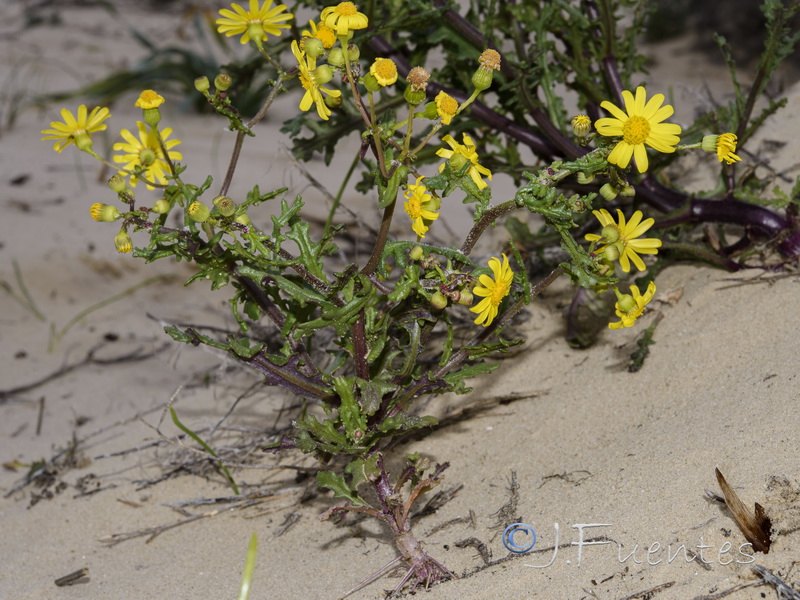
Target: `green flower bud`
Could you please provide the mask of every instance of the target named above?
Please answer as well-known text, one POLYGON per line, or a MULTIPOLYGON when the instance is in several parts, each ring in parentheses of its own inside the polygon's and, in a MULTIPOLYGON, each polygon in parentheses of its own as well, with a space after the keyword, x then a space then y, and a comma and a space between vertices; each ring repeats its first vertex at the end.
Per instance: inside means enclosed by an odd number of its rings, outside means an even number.
POLYGON ((332 68, 328 65, 320 65, 315 69, 314 74, 315 80, 318 85, 322 85, 326 84, 332 80, 334 73, 332 68))
POLYGON ((624 196, 625 197, 631 197, 635 196, 635 189, 633 186, 627 185, 620 190, 620 195, 624 196))
POLYGON ((583 138, 588 134, 591 128, 591 119, 587 115, 579 114, 574 117, 571 121, 572 130, 576 137, 583 138))
POLYGON ((409 258, 414 261, 420 260, 424 255, 424 251, 422 247, 418 245, 414 245, 409 252, 409 258))
POLYGON ((359 59, 360 55, 360 51, 357 45, 353 44, 349 44, 347 48, 348 58, 351 63, 355 62, 359 59))
POLYGON ((602 254, 603 259, 609 262, 613 262, 619 259, 620 251, 617 245, 608 245, 604 250, 602 254))
POLYGON ((437 120, 439 117, 438 110, 435 102, 428 102, 425 106, 420 116, 427 119, 432 120, 437 120))
POLYGON ((345 64, 344 55, 342 49, 337 47, 330 50, 327 57, 327 62, 335 67, 343 67, 345 64))
POLYGON ((162 198, 155 202, 151 210, 155 213, 160 214, 165 214, 169 212, 170 208, 170 203, 166 199, 162 198))
POLYGON ((128 253, 132 251, 132 241, 130 237, 127 232, 123 229, 115 236, 114 241, 115 246, 116 250, 120 253, 128 253))
POLYGON ((230 87, 232 83, 232 77, 228 74, 224 73, 220 73, 215 77, 214 82, 215 87, 218 92, 223 91, 227 91, 230 87))
POLYGON ((118 174, 114 174, 107 182, 110 189, 114 192, 118 194, 125 192, 127 188, 126 182, 124 178, 118 174))
POLYGON ((584 185, 592 183, 596 177, 593 175, 586 175, 583 171, 579 171, 576 176, 578 183, 584 185))
POLYGON ((471 80, 473 85, 477 90, 482 91, 488 89, 491 85, 493 77, 493 70, 487 70, 481 67, 476 70, 473 75, 471 80))
POLYGON ((226 196, 220 196, 214 197, 213 204, 219 212, 223 217, 229 217, 233 215, 235 211, 235 204, 232 199, 226 196))
POLYGON ((325 98, 325 104, 330 108, 334 109, 339 107, 343 104, 343 99, 341 95, 337 96, 333 96, 327 95, 325 98))
POLYGON ((241 213, 235 217, 234 221, 237 223, 246 227, 252 226, 252 221, 246 213, 241 213))
POLYGON ((90 208, 90 214, 93 220, 100 222, 112 222, 119 219, 122 216, 116 207, 102 203, 93 203, 90 208))
POLYGON ((206 93, 210 87, 210 83, 208 77, 204 76, 200 76, 194 80, 194 85, 196 90, 202 93, 206 93))
POLYGON ((324 53, 324 46, 321 40, 316 38, 310 37, 305 39, 303 45, 303 49, 307 56, 313 59, 317 58, 324 53))
POLYGON ((474 301, 474 296, 469 290, 465 290, 458 293, 457 303, 464 306, 471 306, 474 301))
POLYGON ((616 187, 609 183, 606 183, 601 187, 599 191, 602 196, 608 201, 612 200, 618 195, 618 191, 616 187))
POLYGON ((448 299, 440 292, 436 292, 431 298, 431 304, 434 308, 439 309, 443 309, 447 307, 448 303, 448 299))
POLYGON ((189 217, 194 221, 200 223, 207 221, 210 216, 210 210, 208 206, 198 201, 194 201, 189 206, 187 210, 189 217))

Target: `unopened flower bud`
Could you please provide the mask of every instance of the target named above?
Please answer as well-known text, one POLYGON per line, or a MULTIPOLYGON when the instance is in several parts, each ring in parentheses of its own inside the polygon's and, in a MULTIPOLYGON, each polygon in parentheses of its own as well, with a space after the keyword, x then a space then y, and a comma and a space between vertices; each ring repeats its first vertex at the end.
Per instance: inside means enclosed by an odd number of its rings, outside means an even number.
POLYGON ((119 194, 127 190, 127 185, 124 178, 118 174, 114 174, 107 182, 110 189, 114 192, 119 194))
POLYGON ((330 66, 326 65, 320 65, 315 69, 314 73, 314 77, 318 85, 323 85, 331 81, 334 74, 333 70, 330 66))
POLYGON ((93 203, 90 208, 90 214, 93 220, 100 222, 112 222, 120 218, 121 214, 116 207, 102 203, 93 203))
POLYGON ((616 187, 610 183, 606 183, 601 187, 599 191, 602 196, 608 201, 613 200, 618 195, 618 191, 616 187))
POLYGON ((603 250, 602 256, 605 260, 609 262, 613 262, 619 259, 620 255, 620 251, 617 245, 609 245, 603 250))
POLYGON ((217 91, 227 91, 230 87, 232 83, 232 77, 228 74, 224 73, 220 73, 215 77, 214 81, 214 85, 217 91))
POLYGON ((204 93, 208 91, 210 87, 210 83, 207 76, 202 76, 194 79, 194 85, 196 90, 202 93, 204 93))
POLYGON ((246 213, 241 213, 235 217, 234 221, 237 223, 246 227, 250 227, 252 225, 252 221, 246 213))
POLYGON ((440 292, 435 292, 431 298, 431 304, 434 308, 439 309, 443 309, 447 307, 448 303, 448 299, 440 292))
POLYGON ((210 216, 210 210, 208 206, 199 201, 194 201, 189 206, 187 210, 189 217, 194 221, 200 223, 207 221, 210 216))
POLYGON ((420 116, 427 119, 432 120, 437 120, 439 117, 438 110, 435 102, 428 102, 425 106, 420 116))
POLYGON ((343 67, 345 64, 344 55, 342 49, 337 47, 330 50, 327 57, 327 62, 335 67, 343 67))
POLYGON ((336 96, 327 95, 325 98, 325 103, 328 107, 333 109, 337 108, 341 106, 343 102, 342 95, 336 96))
POLYGON ((620 190, 620 195, 621 195, 625 197, 631 197, 635 196, 635 189, 633 186, 627 185, 620 190))
POLYGON ((424 255, 424 251, 422 247, 418 245, 414 245, 409 252, 409 258, 414 261, 420 260, 424 255))
POLYGON ((577 182, 582 185, 590 184, 594 181, 595 177, 594 175, 586 175, 583 171, 579 171, 576 176, 577 182))
POLYGON ((358 60, 360 56, 360 51, 357 45, 353 44, 349 44, 347 48, 347 53, 349 61, 352 63, 358 60))
POLYGON ((304 38, 303 49, 306 55, 314 60, 324 53, 324 45, 322 41, 316 38, 312 37, 304 38))
POLYGON ((226 196, 221 195, 213 199, 213 204, 217 209, 222 217, 229 217, 233 215, 235 211, 235 204, 232 199, 226 196))
POLYGON ((155 202, 151 210, 155 213, 160 214, 166 214, 170 209, 170 203, 166 199, 162 198, 155 202))
POLYGON ((132 251, 132 241, 129 235, 125 230, 121 230, 114 238, 114 242, 116 250, 120 253, 128 253, 132 251))
POLYGON ((591 128, 591 119, 586 115, 580 114, 573 117, 571 122, 572 130, 576 137, 583 138, 588 134, 591 128))
POLYGON ((465 290, 460 292, 457 302, 458 304, 466 306, 471 306, 474 301, 474 297, 471 291, 465 290))

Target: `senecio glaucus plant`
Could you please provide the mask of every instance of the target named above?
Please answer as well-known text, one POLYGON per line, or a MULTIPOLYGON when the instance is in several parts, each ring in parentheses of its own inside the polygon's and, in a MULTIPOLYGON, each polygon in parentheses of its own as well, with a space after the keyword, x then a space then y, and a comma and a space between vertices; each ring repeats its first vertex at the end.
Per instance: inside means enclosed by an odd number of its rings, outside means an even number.
MULTIPOLYGON (((407 570, 397 587, 434 583, 453 576, 448 569, 426 553, 412 531, 410 516, 414 502, 441 482, 448 463, 432 465, 417 454, 407 456, 407 466, 397 474, 386 470, 386 455, 398 440, 435 424, 435 418, 416 414, 415 406, 424 395, 469 391, 464 380, 491 372, 496 366, 483 358, 522 342, 499 337, 513 316, 563 274, 577 286, 598 292, 610 289, 616 296, 614 329, 632 327, 654 297, 656 287, 650 276, 643 294, 637 285, 623 285, 620 279, 648 267, 642 257, 658 254, 661 240, 643 237, 655 223, 640 212, 592 207, 631 197, 655 156, 696 148, 713 153, 726 168, 740 161, 735 133, 713 134, 680 146, 682 126, 668 121, 674 112, 661 93, 619 88, 590 110, 556 126, 539 112, 552 140, 528 136, 532 149, 549 159, 510 200, 492 203, 492 172, 482 161, 481 136, 463 131, 473 114, 492 125, 501 124, 480 101, 499 71, 506 82, 502 53, 493 47, 475 52, 474 73, 460 79, 471 91, 449 93, 432 81, 427 69, 376 51, 384 42, 369 30, 372 20, 350 1, 326 7, 288 46, 280 36, 298 31, 286 6, 251 0, 247 9, 233 3, 216 22, 219 33, 252 43, 276 75, 261 110, 248 120, 238 113, 231 96, 236 82, 227 74, 197 78, 195 87, 236 134, 236 143, 224 181, 187 182, 180 141, 161 122, 162 95, 144 89, 135 104, 144 112, 133 130, 121 129, 111 162, 95 153, 92 136, 108 127, 109 108, 61 110, 62 119, 42 132, 59 153, 71 145, 119 171, 108 182, 118 201, 90 206, 93 220, 118 224, 115 249, 150 262, 167 257, 193 262, 198 272, 188 281, 209 280, 213 289, 228 287, 239 332, 221 341, 190 328, 166 327, 167 333, 180 342, 217 347, 264 375, 266 384, 283 387, 307 401, 289 434, 275 441, 270 450, 298 449, 315 455, 329 469, 319 472, 317 482, 342 501, 324 512, 323 519, 357 511, 380 519, 389 530, 407 570), (373 209, 383 217, 373 238, 359 231, 371 253, 361 261, 343 265, 336 244, 344 229, 333 222, 340 196, 336 198, 326 225, 315 232, 302 214, 303 200, 283 197, 286 188, 265 191, 256 186, 243 198, 228 196, 243 143, 294 79, 301 111, 316 111, 316 128, 341 115, 361 126, 363 143, 360 161, 371 172, 373 209), (561 244, 565 259, 540 281, 530 282, 516 244, 512 243, 487 260, 472 258, 473 247, 488 227, 516 210, 538 213, 561 244), (442 246, 425 239, 457 200, 473 205, 474 222, 459 247, 442 246), (280 210, 269 225, 259 218, 258 205, 279 198, 280 210), (253 324, 271 324, 273 334, 262 340, 252 334, 253 324), (395 219, 399 220, 405 234, 389 235, 395 219), (577 219, 590 233, 574 237, 577 219), (347 457, 343 471, 336 470, 334 457, 347 457), (376 58, 364 62, 361 56, 367 45, 376 58), (568 195, 559 190, 568 183, 578 192, 568 195), (141 234, 143 245, 135 248, 132 235, 141 234), (183 226, 168 226, 179 214, 183 226), (590 210, 600 224, 585 219, 590 210)), ((443 6, 437 14, 460 26, 465 39, 474 43, 477 34, 443 6)), ((510 136, 524 130, 510 122, 504 125, 510 136)))

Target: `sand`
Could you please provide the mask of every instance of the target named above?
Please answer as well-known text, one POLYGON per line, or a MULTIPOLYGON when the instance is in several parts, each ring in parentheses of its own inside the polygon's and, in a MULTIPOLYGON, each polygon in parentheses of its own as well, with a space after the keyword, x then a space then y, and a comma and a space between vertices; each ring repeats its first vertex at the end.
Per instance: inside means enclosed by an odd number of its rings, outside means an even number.
MULTIPOLYGON (((244 492, 276 494, 250 506, 233 509, 225 503, 177 508, 174 503, 233 495, 223 478, 175 436, 180 433, 163 411, 170 400, 186 425, 207 432, 241 399, 212 441, 220 448, 272 427, 294 400, 258 384, 260 379, 221 355, 171 342, 162 332, 163 321, 230 326, 224 294, 210 292, 206 283, 183 289, 188 267, 168 263, 148 265, 113 251, 114 226, 90 221, 88 206, 111 199, 95 163, 71 149, 58 156, 37 133, 58 117, 59 103, 36 108, 29 103, 37 94, 68 89, 137 60, 143 50, 129 38, 126 22, 159 39, 177 41, 180 12, 157 14, 126 5, 116 18, 97 8, 52 9, 64 22, 25 29, 22 2, 0 6, 3 90, 0 99, 0 197, 3 209, 0 278, 19 293, 15 262, 42 318, 4 293, 0 321, 0 389, 9 390, 61 372, 49 382, 0 398, 0 505, 0 597, 20 599, 224 598, 236 595, 248 541, 253 532, 260 538, 252 598, 336 598, 397 556, 383 529, 372 521, 319 522, 318 515, 333 502, 290 467, 314 467, 314 461, 295 452, 272 458, 251 448, 256 468, 233 470, 244 492), (54 459, 52 479, 18 489, 31 462, 54 459), (83 310, 121 293, 125 297, 82 318, 48 350, 53 335, 83 310), (117 535, 185 520, 184 525, 121 542, 117 535), (56 587, 55 580, 84 567, 89 573, 71 586, 56 587), (149 485, 189 460, 194 470, 149 485), (122 293, 157 275, 165 277, 128 294, 122 293)), ((759 563, 800 590, 800 465, 798 461, 798 277, 791 272, 767 273, 755 269, 733 274, 695 265, 676 265, 659 275, 657 308, 643 323, 664 314, 643 370, 630 374, 626 368, 640 329, 605 333, 591 350, 574 350, 564 340, 563 306, 569 291, 559 283, 530 307, 518 326, 529 342, 493 376, 476 382, 471 396, 437 398, 428 409, 442 417, 471 402, 494 398, 515 399, 402 447, 450 464, 442 489, 455 492, 451 500, 414 524, 428 552, 459 575, 476 573, 431 589, 426 598, 497 598, 676 599, 711 598, 735 586, 746 586, 725 597, 740 600, 777 597, 773 589, 757 585, 752 566, 759 563), (747 505, 762 504, 773 524, 770 554, 754 553, 725 509, 705 492, 720 493, 713 469, 719 468, 747 505), (485 568, 479 548, 463 540, 478 539, 494 561, 509 556, 501 541, 502 527, 516 520, 530 525, 539 536, 534 551, 485 568)), ((306 196, 317 215, 325 215, 324 202, 274 140, 280 118, 292 113, 295 97, 259 133, 265 141, 251 145, 240 185, 285 185, 306 196)), ((223 174, 232 139, 215 119, 190 114, 172 97, 163 111, 191 162, 190 175, 223 174)), ((792 167, 800 149, 792 133, 800 126, 800 88, 788 89, 789 106, 745 151, 749 161, 761 152, 778 171, 792 167)), ((692 60, 692 79, 682 77, 678 61, 663 61, 653 68, 660 80, 670 76, 678 95, 699 89, 698 80, 724 81, 723 67, 692 60)), ((126 95, 112 107, 112 129, 132 126, 139 112, 126 95)), ((359 599, 379 598, 399 580, 386 577, 352 596, 359 599)), ((319 160, 309 167, 318 178, 335 189, 342 166, 326 169, 319 160)), ((374 225, 378 217, 365 211, 361 218, 374 225)))

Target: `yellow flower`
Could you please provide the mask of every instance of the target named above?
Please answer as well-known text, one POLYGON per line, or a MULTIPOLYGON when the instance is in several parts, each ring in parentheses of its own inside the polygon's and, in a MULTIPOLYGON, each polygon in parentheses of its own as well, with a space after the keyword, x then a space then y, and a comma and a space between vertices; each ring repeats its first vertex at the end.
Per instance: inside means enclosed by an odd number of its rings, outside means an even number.
POLYGON ((716 153, 720 162, 724 161, 729 165, 741 160, 741 158, 734 153, 736 149, 737 141, 737 136, 732 133, 724 133, 720 135, 712 135, 704 136, 701 143, 701 148, 707 152, 716 153))
POLYGON ((344 36, 354 30, 366 28, 368 25, 368 19, 366 15, 357 11, 357 6, 352 2, 346 1, 330 7, 323 9, 321 13, 321 19, 326 25, 334 30, 337 36, 344 36))
POLYGON ((293 14, 286 12, 287 7, 284 3, 272 8, 273 0, 265 0, 260 9, 258 0, 249 0, 249 10, 245 11, 241 6, 235 3, 230 4, 234 11, 227 9, 220 9, 219 14, 223 17, 215 21, 218 32, 227 36, 242 35, 240 43, 245 45, 252 39, 260 50, 263 42, 268 40, 268 34, 275 36, 281 35, 281 29, 288 29, 291 25, 281 22, 293 19, 293 14))
POLYGON ((456 114, 458 110, 459 104, 454 98, 443 91, 440 91, 434 99, 438 115, 441 119, 444 125, 449 125, 456 114))
POLYGON ((331 90, 320 86, 319 82, 317 81, 313 62, 300 49, 297 41, 292 41, 291 46, 292 51, 299 65, 299 77, 301 84, 306 91, 299 105, 300 110, 306 111, 310 109, 312 105, 316 105, 317 112, 323 120, 327 120, 331 114, 331 110, 326 105, 322 94, 324 93, 334 98, 341 97, 341 91, 337 90, 331 90))
POLYGON ((635 160, 638 171, 642 173, 649 167, 645 144, 662 153, 672 153, 680 140, 681 127, 676 124, 660 122, 672 115, 675 109, 670 105, 661 106, 665 98, 663 94, 656 94, 646 103, 646 90, 640 85, 636 90, 636 96, 626 90, 622 92, 626 113, 609 101, 602 101, 601 106, 612 114, 614 118, 600 118, 595 124, 597 131, 604 136, 622 136, 622 140, 618 142, 607 158, 609 162, 625 169, 629 164, 632 156, 635 160))
MULTIPOLYGON (((140 176, 148 181, 166 184, 167 180, 164 173, 168 170, 168 165, 157 137, 155 129, 148 129, 144 123, 137 122, 139 138, 138 139, 129 131, 124 129, 120 132, 125 142, 114 143, 113 150, 124 152, 113 156, 113 160, 117 163, 123 163, 123 167, 119 174, 130 174, 130 186, 135 187, 140 176), (143 174, 138 175, 133 172, 138 168, 143 169, 143 174)), ((173 160, 179 160, 183 157, 179 151, 169 151, 181 143, 178 139, 168 140, 172 132, 172 128, 166 128, 161 131, 161 136, 168 153, 169 158, 173 160)), ((155 189, 148 182, 147 189, 155 189)))
POLYGON ((135 103, 135 107, 141 108, 145 110, 157 108, 164 102, 164 98, 153 90, 145 90, 140 95, 140 96, 135 103))
POLYGON ((646 268, 644 263, 638 254, 657 254, 657 250, 662 244, 661 240, 653 238, 635 239, 644 234, 654 223, 654 219, 650 218, 642 221, 643 213, 639 211, 634 212, 627 224, 621 210, 617 209, 619 221, 617 224, 606 209, 592 211, 603 227, 602 235, 592 234, 586 234, 585 239, 592 242, 604 241, 606 243, 598 248, 595 252, 602 252, 608 247, 614 246, 619 254, 618 259, 623 272, 630 272, 630 261, 642 272, 646 268))
POLYGON ((619 329, 633 326, 638 317, 642 315, 646 306, 652 299, 656 290, 655 284, 651 280, 644 295, 642 295, 636 285, 632 285, 630 289, 632 295, 623 295, 615 288, 618 300, 615 306, 616 314, 621 320, 613 323, 609 323, 609 328, 614 329, 619 329))
POLYGON ((372 65, 370 66, 369 73, 373 75, 378 83, 383 87, 390 85, 396 82, 398 76, 396 64, 391 59, 383 58, 376 58, 372 65))
POLYGON ((484 297, 475 307, 470 308, 470 311, 479 314, 473 323, 481 324, 485 327, 491 324, 498 313, 498 308, 501 302, 509 293, 514 274, 509 265, 506 255, 502 254, 503 261, 502 266, 499 258, 493 257, 487 262, 495 278, 483 274, 478 277, 479 284, 473 290, 473 294, 484 297))
POLYGON ((311 30, 311 32, 304 30, 301 34, 302 37, 311 38, 315 38, 321 41, 325 49, 331 49, 337 40, 333 29, 321 21, 318 26, 312 19, 309 23, 311 30))
POLYGON ((74 143, 80 150, 91 151, 92 145, 90 134, 105 130, 108 126, 102 122, 111 116, 108 108, 95 107, 87 116, 87 109, 85 105, 79 105, 76 119, 68 109, 61 109, 61 115, 64 122, 50 122, 51 129, 41 131, 44 136, 41 140, 58 140, 54 145, 54 149, 60 153, 69 143, 74 143))
POLYGON ((429 228, 425 221, 431 222, 439 219, 439 214, 434 211, 439 209, 439 201, 428 192, 425 185, 419 184, 424 177, 421 176, 416 179, 416 184, 409 184, 404 195, 407 200, 404 204, 405 209, 412 222, 412 229, 420 238, 424 237, 429 228))
MULTIPOLYGON (((486 168, 479 164, 479 158, 475 146, 471 137, 464 132, 463 137, 464 145, 459 144, 448 134, 442 138, 451 148, 451 150, 443 149, 437 150, 436 155, 449 160, 455 155, 467 160, 471 163, 468 173, 478 188, 482 190, 488 186, 481 176, 487 176, 490 181, 492 180, 492 173, 486 168)), ((444 165, 439 166, 439 172, 444 171, 444 165)))

